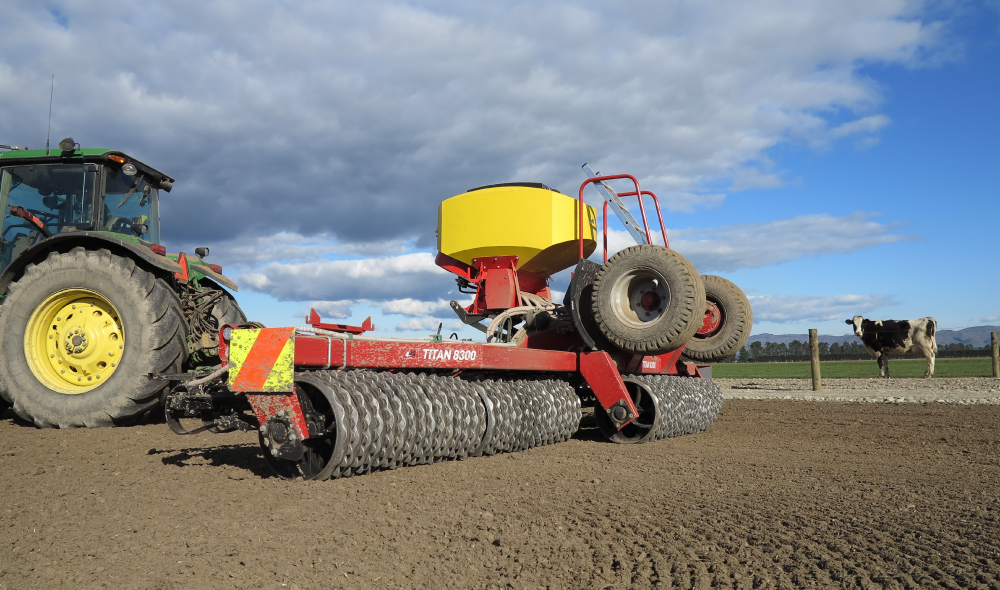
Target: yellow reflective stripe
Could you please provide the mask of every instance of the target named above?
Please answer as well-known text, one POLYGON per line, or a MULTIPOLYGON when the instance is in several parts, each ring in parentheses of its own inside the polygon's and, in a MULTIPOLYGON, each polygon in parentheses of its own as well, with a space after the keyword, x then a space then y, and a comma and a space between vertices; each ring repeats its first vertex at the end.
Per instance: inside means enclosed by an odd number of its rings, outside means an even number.
POLYGON ((242 392, 285 393, 293 391, 294 371, 294 328, 275 328, 273 329, 245 329, 233 331, 230 346, 229 388, 233 391, 242 392))
POLYGON ((228 354, 229 361, 228 384, 230 388, 235 390, 236 380, 250 351, 259 335, 260 329, 236 329, 232 331, 228 354))
POLYGON ((262 392, 289 392, 293 390, 294 374, 294 333, 284 344, 278 356, 272 365, 270 374, 263 384, 262 392))

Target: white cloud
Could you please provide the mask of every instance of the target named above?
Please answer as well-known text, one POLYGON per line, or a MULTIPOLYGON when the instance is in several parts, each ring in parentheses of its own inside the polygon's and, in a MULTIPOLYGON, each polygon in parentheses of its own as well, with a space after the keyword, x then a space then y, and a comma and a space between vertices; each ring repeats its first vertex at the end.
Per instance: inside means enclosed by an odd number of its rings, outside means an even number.
POLYGON ((873 115, 843 123, 831 129, 827 135, 815 138, 811 142, 811 146, 815 149, 821 150, 829 147, 833 141, 849 137, 855 137, 854 145, 856 149, 861 150, 868 149, 877 145, 880 141, 877 133, 892 122, 889 117, 882 115, 873 115))
POLYGON ((869 149, 874 147, 878 145, 881 141, 879 137, 874 136, 870 136, 859 139, 854 142, 854 146, 857 151, 861 151, 869 149))
POLYGON ((236 276, 236 280, 253 290, 268 294, 281 301, 303 301, 310 300, 333 301, 362 299, 380 301, 413 297, 426 301, 449 290, 455 285, 446 277, 450 274, 433 264, 434 257, 430 253, 418 252, 393 257, 355 260, 322 260, 302 263, 284 264, 273 262, 236 276))
POLYGON ((878 295, 795 296, 778 296, 763 295, 759 296, 749 296, 755 322, 791 323, 808 320, 815 321, 843 320, 856 315, 864 315, 876 309, 896 304, 895 300, 890 296, 878 295))
POLYGON ((876 133, 890 122, 889 118, 884 115, 874 115, 841 124, 830 131, 830 137, 836 139, 853 135, 876 133))
MULTIPOLYGON (((83 144, 122 147, 177 178, 176 189, 163 200, 165 234, 180 244, 213 245, 237 237, 285 234, 331 238, 342 244, 373 244, 381 254, 394 253, 395 244, 420 236, 423 244, 432 239, 437 202, 474 186, 513 180, 541 181, 572 194, 582 178, 577 166, 588 159, 608 171, 627 171, 647 180, 667 208, 686 211, 719 205, 726 195, 716 188, 778 187, 786 180, 768 164, 767 150, 782 143, 823 144, 851 137, 871 144, 889 119, 877 112, 882 98, 878 86, 858 72, 867 63, 918 65, 941 54, 939 29, 908 2, 706 0, 702 2, 508 2, 500 4, 458 2, 282 3, 253 0, 240 2, 100 3, 8 1, 0 27, 0 92, 6 116, 0 122, 0 138, 40 148, 45 134, 50 74, 57 76, 52 133, 73 136, 83 144)), ((237 264, 316 256, 316 251, 281 251, 279 244, 244 255, 235 247, 221 250, 237 264)))
MULTIPOLYGON (((177 179, 173 192, 162 195, 163 230, 172 251, 203 245, 244 286, 284 301, 316 302, 329 317, 345 318, 356 303, 418 318, 443 312, 442 302, 458 296, 451 276, 433 265, 431 250, 438 202, 475 186, 506 181, 541 181, 575 197, 584 160, 605 172, 631 172, 658 194, 665 210, 690 212, 719 208, 734 191, 781 188, 797 180, 770 156, 776 146, 794 144, 822 149, 842 142, 869 150, 892 121, 880 110, 884 91, 863 69, 871 63, 917 67, 956 57, 941 26, 953 9, 902 0, 705 0, 701 2, 460 2, 278 3, 262 0, 87 3, 17 0, 5 3, 0 26, 0 140, 35 147, 44 145, 50 77, 55 74, 52 138, 72 135, 84 145, 122 148, 177 179)), ((782 221, 671 230, 671 245, 705 272, 755 268, 806 256, 847 252, 917 238, 865 211, 846 216, 794 214, 782 221)), ((627 234, 611 232, 612 251, 631 244, 627 234)), ((484 231, 516 226, 516 220, 487 220, 484 231)))
POLYGON ((323 320, 332 319, 346 319, 352 317, 352 307, 356 302, 349 300, 342 300, 338 301, 316 301, 312 303, 311 307, 317 311, 323 320))
MULTIPOLYGON (((254 266, 273 261, 318 259, 325 255, 336 251, 336 247, 332 242, 325 240, 323 235, 310 238, 292 232, 279 232, 264 236, 247 236, 214 243, 211 247, 211 260, 227 267, 239 267, 254 266)), ((180 245, 171 245, 173 250, 192 252, 194 248, 194 244, 180 245)))
MULTIPOLYGON (((691 228, 680 230, 666 230, 670 246, 689 259, 701 273, 757 268, 805 257, 837 253, 847 253, 884 244, 923 239, 916 235, 893 233, 903 226, 898 223, 885 224, 871 221, 881 214, 859 211, 846 216, 838 217, 826 214, 815 214, 759 223, 724 226, 715 228, 691 228)), ((613 253, 636 244, 626 230, 609 229, 608 240, 609 252, 613 253)), ((654 223, 651 227, 654 243, 662 244, 662 238, 654 223)))
MULTIPOLYGON (((298 262, 306 260, 318 260, 333 254, 356 256, 375 257, 406 253, 408 248, 407 241, 402 239, 351 243, 342 243, 328 234, 305 236, 298 233, 284 231, 271 234, 255 236, 245 236, 216 242, 211 247, 212 260, 228 267, 252 267, 271 262, 298 262)), ((171 244, 172 249, 190 252, 194 250, 194 244, 171 244)))
POLYGON ((437 332, 439 325, 442 326, 442 335, 447 336, 449 335, 443 331, 453 331, 461 329, 463 326, 461 322, 456 320, 445 321, 438 318, 411 318, 396 325, 396 331, 414 331, 437 332))
POLYGON ((787 219, 755 224, 735 225, 716 228, 690 229, 668 232, 672 247, 693 262, 700 272, 719 271, 732 271, 743 268, 757 268, 799 258, 835 253, 847 253, 866 248, 903 241, 922 239, 916 235, 892 233, 902 226, 894 223, 882 224, 871 220, 880 214, 859 211, 847 216, 837 217, 826 214, 805 215, 787 219))
POLYGON ((381 310, 385 313, 399 314, 410 316, 425 316, 451 309, 449 302, 444 300, 430 301, 422 301, 410 298, 389 300, 381 304, 381 310))

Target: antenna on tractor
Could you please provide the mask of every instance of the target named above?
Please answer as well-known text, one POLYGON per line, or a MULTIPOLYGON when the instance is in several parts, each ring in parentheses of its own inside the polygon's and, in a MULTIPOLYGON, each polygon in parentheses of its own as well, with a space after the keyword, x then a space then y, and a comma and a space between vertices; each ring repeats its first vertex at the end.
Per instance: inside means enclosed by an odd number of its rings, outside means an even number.
POLYGON ((49 155, 49 148, 51 125, 51 121, 52 107, 54 91, 54 74, 52 74, 50 89, 50 100, 48 120, 48 124, 46 142, 46 155, 49 155))

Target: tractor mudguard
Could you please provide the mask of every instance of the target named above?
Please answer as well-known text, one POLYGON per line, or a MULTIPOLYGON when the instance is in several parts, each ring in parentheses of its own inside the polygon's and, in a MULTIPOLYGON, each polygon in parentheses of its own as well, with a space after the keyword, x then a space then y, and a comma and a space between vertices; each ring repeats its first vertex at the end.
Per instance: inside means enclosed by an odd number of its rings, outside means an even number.
POLYGON ((234 282, 225 276, 212 270, 207 264, 194 264, 189 261, 189 269, 195 272, 199 273, 221 285, 225 286, 233 291, 238 291, 238 285, 234 282))
MULTIPOLYGON (((51 251, 66 252, 80 245, 89 250, 103 248, 107 249, 117 254, 140 259, 158 269, 172 274, 184 270, 175 260, 155 253, 146 246, 124 239, 119 238, 112 234, 100 232, 72 232, 63 234, 57 234, 31 246, 9 265, 0 278, 0 294, 5 294, 9 284, 19 276, 30 262, 41 260, 51 251)), ((236 290, 236 285, 231 280, 213 271, 206 265, 192 265, 196 271, 229 288, 236 290)))

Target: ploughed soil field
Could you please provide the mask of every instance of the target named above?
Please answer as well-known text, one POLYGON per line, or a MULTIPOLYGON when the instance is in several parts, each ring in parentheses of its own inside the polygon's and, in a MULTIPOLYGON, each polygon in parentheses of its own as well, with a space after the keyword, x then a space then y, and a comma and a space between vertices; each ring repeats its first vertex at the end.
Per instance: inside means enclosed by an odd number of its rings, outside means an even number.
POLYGON ((704 433, 642 445, 603 443, 589 419, 572 441, 519 453, 441 463, 325 482, 288 482, 271 476, 252 433, 176 436, 162 423, 124 429, 36 430, 5 414, 0 422, 0 590, 27 588, 791 588, 1000 588, 1000 406, 987 402, 1000 396, 994 380, 920 380, 921 395, 905 388, 910 382, 840 384, 844 394, 824 401, 801 401, 812 392, 801 382, 722 381, 726 400, 717 423, 704 433))

